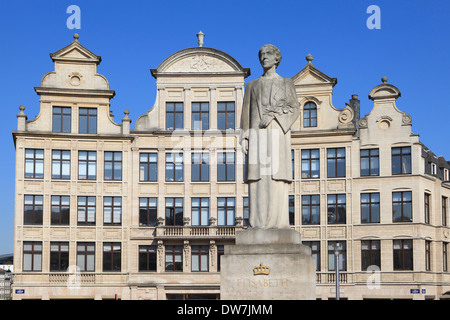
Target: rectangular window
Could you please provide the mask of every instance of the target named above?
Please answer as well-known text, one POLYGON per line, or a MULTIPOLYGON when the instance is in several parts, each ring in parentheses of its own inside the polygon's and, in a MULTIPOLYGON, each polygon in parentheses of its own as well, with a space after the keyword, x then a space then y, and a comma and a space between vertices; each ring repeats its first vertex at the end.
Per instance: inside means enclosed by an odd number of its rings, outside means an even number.
POLYGON ((217 245, 217 271, 220 271, 221 261, 221 256, 225 255, 224 254, 224 245, 217 245))
POLYGON ((443 226, 447 226, 447 210, 448 204, 447 206, 448 200, 448 198, 446 197, 442 197, 442 224, 443 226))
POLYGON ((318 195, 303 195, 302 198, 302 224, 305 225, 316 225, 320 224, 320 196, 318 195))
POLYGON ((366 149, 364 150, 360 150, 361 177, 362 176, 378 176, 379 174, 379 149, 366 149))
POLYGON ((23 271, 42 271, 42 242, 23 242, 23 271))
POLYGON ((104 179, 107 180, 113 180, 118 181, 122 180, 122 152, 114 151, 116 152, 110 152, 106 151, 105 153, 104 168, 105 172, 104 175, 104 179))
POLYGON ((67 242, 51 242, 50 245, 50 271, 67 271, 69 264, 69 243, 67 242))
POLYGON ((227 153, 218 153, 217 156, 218 158, 217 177, 218 181, 235 181, 235 153, 233 152, 229 152, 227 153))
POLYGON ((427 241, 426 239, 425 244, 425 269, 426 271, 430 271, 431 269, 431 241, 427 241))
POLYGON ((105 242, 103 245, 103 272, 111 271, 114 272, 120 272, 121 270, 121 243, 117 242, 105 242))
POLYGON ((68 150, 52 150, 52 179, 70 179, 70 174, 71 152, 68 150))
POLYGON ((166 198, 165 219, 165 225, 168 226, 183 226, 183 198, 166 198))
POLYGON ((143 245, 139 246, 139 272, 156 271, 157 269, 157 247, 152 245, 143 245))
POLYGON ((94 272, 95 270, 95 242, 78 242, 77 245, 77 265, 80 271, 83 272, 94 272))
POLYGON ((339 242, 340 245, 339 254, 339 270, 342 271, 346 271, 347 269, 347 264, 346 245, 346 241, 328 241, 328 270, 330 271, 334 271, 336 270, 335 251, 336 246, 339 242))
POLYGON ((191 251, 192 265, 191 263, 192 272, 205 272, 209 271, 209 247, 206 245, 195 245, 191 247, 191 251))
POLYGON ((175 130, 180 129, 180 130, 184 128, 183 113, 183 103, 181 102, 167 102, 166 105, 166 130, 175 130))
POLYGON ((235 225, 235 198, 233 197, 219 197, 218 200, 218 225, 220 226, 231 225, 235 225))
POLYGON ((172 245, 169 245, 165 246, 165 271, 170 272, 183 271, 183 247, 181 246, 172 245))
POLYGON ((446 272, 448 271, 448 244, 447 242, 443 242, 443 271, 446 272))
POLYGON ((317 127, 317 107, 315 103, 311 102, 308 102, 304 105, 303 110, 303 121, 304 127, 317 127))
POLYGON ((339 194, 337 195, 328 195, 328 224, 345 224, 346 222, 346 195, 344 194, 339 194))
POLYGON ((363 240, 365 241, 361 241, 361 270, 363 271, 367 270, 369 266, 376 266, 381 269, 381 260, 380 241, 378 240, 363 240))
POLYGON ((292 174, 292 178, 294 181, 295 177, 295 152, 292 148, 291 150, 291 160, 292 174))
POLYGON ((208 226, 209 224, 209 198, 192 198, 192 225, 197 226, 208 226))
POLYGON ((96 197, 94 196, 78 196, 77 220, 79 226, 80 225, 95 225, 96 221, 96 197))
POLYGON ((393 240, 393 252, 394 270, 413 270, 413 240, 400 240, 393 240))
POLYGON ((444 168, 443 173, 443 177, 444 181, 450 181, 450 170, 446 168, 444 168))
POLYGON ((361 193, 361 223, 380 223, 380 193, 361 193))
POLYGON ((166 153, 166 182, 182 182, 184 173, 183 172, 183 155, 181 152, 180 154, 176 153, 166 153))
POLYGON ((52 132, 59 133, 70 133, 71 131, 71 108, 69 107, 53 107, 52 128, 52 132))
POLYGON ((104 204, 103 208, 104 212, 104 225, 121 225, 122 211, 122 197, 104 197, 104 204))
POLYGON ((192 102, 192 130, 208 130, 209 128, 209 102, 192 102))
POLYGON ((24 195, 24 225, 42 225, 43 221, 43 195, 24 195))
POLYGON ((243 197, 243 222, 244 226, 248 226, 250 225, 250 221, 249 204, 249 198, 247 197, 243 197))
POLYGON ((44 176, 44 149, 25 149, 25 178, 33 178, 42 179, 44 176))
POLYGON ((393 222, 412 222, 412 192, 393 192, 393 222))
POLYGON ((320 241, 303 241, 302 244, 310 248, 313 259, 315 259, 316 263, 316 271, 320 271, 321 270, 320 251, 320 241))
POLYGON ((209 181, 209 154, 207 153, 192 153, 191 158, 192 163, 191 164, 191 180, 195 182, 205 181, 209 181))
POLYGON ((221 130, 231 129, 235 129, 235 102, 218 102, 218 129, 221 130))
POLYGON ((156 226, 157 224, 157 199, 156 197, 153 197, 149 198, 139 198, 139 225, 142 226, 156 226))
POLYGON ((425 193, 424 196, 424 219, 426 224, 429 224, 430 222, 430 199, 431 195, 427 193, 425 193))
POLYGON ((392 148, 392 174, 394 175, 407 174, 411 174, 411 147, 394 147, 396 148, 392 148))
POLYGON ((70 211, 70 196, 52 196, 51 199, 51 225, 69 225, 70 211))
POLYGON ((79 151, 78 154, 78 179, 81 180, 96 180, 96 173, 97 155, 96 151, 79 151))
POLYGON ((289 195, 288 201, 289 211, 289 221, 290 225, 295 225, 295 196, 293 195, 289 195))
POLYGON ((319 149, 305 149, 307 150, 302 150, 301 154, 302 158, 301 162, 302 174, 302 178, 320 178, 320 156, 319 149))
POLYGON ((79 133, 96 134, 97 132, 97 109, 95 108, 79 108, 79 133))
POLYGON ((151 181, 155 182, 157 181, 158 173, 158 157, 157 153, 140 153, 139 181, 151 181))
POLYGON ((332 149, 327 149, 327 174, 328 178, 345 177, 346 173, 345 148, 330 148, 332 149))

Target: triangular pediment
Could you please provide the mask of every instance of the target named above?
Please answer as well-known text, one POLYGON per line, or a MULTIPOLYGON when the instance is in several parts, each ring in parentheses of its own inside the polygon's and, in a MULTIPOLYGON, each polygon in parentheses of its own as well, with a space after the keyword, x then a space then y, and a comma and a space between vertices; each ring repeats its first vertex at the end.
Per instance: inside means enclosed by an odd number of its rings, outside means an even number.
POLYGON ((93 62, 97 64, 101 63, 101 57, 96 55, 81 45, 77 38, 74 37, 74 41, 67 46, 55 52, 50 54, 53 61, 78 61, 93 62))
POLYGON ((333 88, 337 83, 337 78, 332 78, 328 76, 319 70, 315 68, 312 64, 308 64, 302 70, 292 77, 292 79, 295 85, 321 85, 319 84, 327 85, 331 85, 333 88))

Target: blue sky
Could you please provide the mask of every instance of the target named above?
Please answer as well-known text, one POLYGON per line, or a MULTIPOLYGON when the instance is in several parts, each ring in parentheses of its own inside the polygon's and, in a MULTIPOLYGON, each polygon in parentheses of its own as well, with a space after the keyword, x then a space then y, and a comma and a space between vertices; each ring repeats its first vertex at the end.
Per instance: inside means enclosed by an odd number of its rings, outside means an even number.
POLYGON ((133 124, 137 117, 153 106, 156 93, 155 80, 148 69, 155 68, 169 55, 179 50, 197 45, 196 34, 201 30, 206 34, 204 46, 212 47, 227 52, 253 73, 247 80, 256 79, 262 73, 256 54, 262 45, 270 43, 280 48, 283 58, 277 73, 286 77, 292 77, 306 65, 305 56, 310 52, 314 57, 314 66, 331 77, 336 77, 339 83, 334 87, 333 105, 338 108, 343 108, 354 93, 360 96, 362 116, 370 112, 372 104, 367 96, 372 88, 381 83, 381 76, 388 76, 388 83, 398 86, 403 96, 397 100, 397 107, 412 116, 413 132, 420 135, 420 140, 436 154, 450 160, 449 130, 450 104, 446 98, 449 90, 450 58, 450 0, 333 0, 284 0, 170 1, 83 1, 79 0, 37 1, 12 1, 0 0, 0 86, 1 100, 0 137, 3 149, 0 161, 3 174, 0 186, 0 254, 13 252, 14 179, 15 151, 11 132, 17 128, 16 116, 22 103, 29 120, 39 114, 39 98, 32 87, 38 86, 43 75, 54 68, 49 55, 70 43, 74 33, 80 34, 80 43, 103 59, 97 71, 108 78, 112 90, 116 91, 111 107, 117 119, 123 118, 123 109, 129 109, 133 124), (66 11, 69 5, 78 5, 81 10, 81 30, 70 30, 65 23, 70 15, 66 11), (372 15, 365 12, 370 5, 378 5, 381 13, 381 29, 368 29, 365 22, 372 15))

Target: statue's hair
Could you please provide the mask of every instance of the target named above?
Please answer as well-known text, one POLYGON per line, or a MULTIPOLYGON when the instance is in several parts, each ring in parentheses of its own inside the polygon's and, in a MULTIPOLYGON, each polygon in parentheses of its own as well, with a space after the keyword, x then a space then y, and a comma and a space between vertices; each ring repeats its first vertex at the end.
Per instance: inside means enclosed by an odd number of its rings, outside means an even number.
POLYGON ((278 67, 280 63, 282 58, 280 50, 275 46, 271 44, 267 44, 263 46, 262 46, 258 53, 259 60, 261 60, 261 52, 263 48, 270 48, 275 55, 278 61, 276 65, 276 67, 278 67))

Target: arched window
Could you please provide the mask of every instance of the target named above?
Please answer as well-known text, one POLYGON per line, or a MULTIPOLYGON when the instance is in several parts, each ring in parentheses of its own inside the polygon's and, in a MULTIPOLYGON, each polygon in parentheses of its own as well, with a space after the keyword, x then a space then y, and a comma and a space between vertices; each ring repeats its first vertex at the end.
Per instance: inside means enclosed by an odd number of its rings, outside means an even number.
POLYGON ((317 107, 315 103, 313 102, 308 102, 304 105, 303 112, 303 123, 304 127, 317 127, 317 107))

